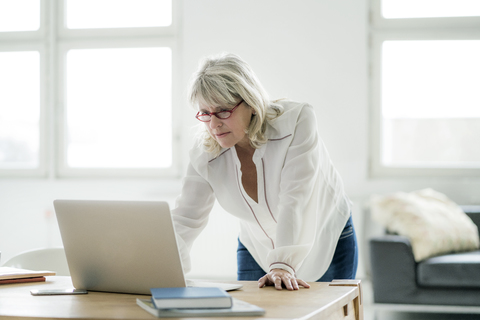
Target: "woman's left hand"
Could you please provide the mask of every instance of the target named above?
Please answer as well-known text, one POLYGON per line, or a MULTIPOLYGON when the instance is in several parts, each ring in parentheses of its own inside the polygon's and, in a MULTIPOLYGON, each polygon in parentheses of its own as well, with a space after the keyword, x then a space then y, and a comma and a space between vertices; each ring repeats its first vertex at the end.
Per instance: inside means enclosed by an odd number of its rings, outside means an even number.
POLYGON ((282 284, 289 290, 298 290, 300 285, 305 288, 309 288, 310 286, 308 283, 300 279, 297 279, 293 276, 287 271, 282 269, 274 269, 258 280, 259 289, 265 286, 274 286, 278 290, 282 290, 282 284))

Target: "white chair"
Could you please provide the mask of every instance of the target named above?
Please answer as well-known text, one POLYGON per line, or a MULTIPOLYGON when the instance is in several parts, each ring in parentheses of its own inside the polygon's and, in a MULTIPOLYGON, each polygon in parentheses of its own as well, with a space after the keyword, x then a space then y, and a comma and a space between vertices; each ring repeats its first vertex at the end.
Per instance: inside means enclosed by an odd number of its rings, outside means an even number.
POLYGON ((56 247, 54 248, 41 248, 22 252, 6 261, 2 266, 6 267, 10 267, 40 271, 46 270, 51 271, 55 271, 58 276, 70 276, 68 265, 63 247, 56 247))

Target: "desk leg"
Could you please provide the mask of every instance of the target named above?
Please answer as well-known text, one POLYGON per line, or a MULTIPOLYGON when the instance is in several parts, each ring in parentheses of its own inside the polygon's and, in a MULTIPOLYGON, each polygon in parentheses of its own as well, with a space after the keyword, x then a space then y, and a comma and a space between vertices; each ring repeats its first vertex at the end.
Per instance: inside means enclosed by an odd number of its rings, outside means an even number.
POLYGON ((353 300, 355 311, 355 319, 358 320, 363 320, 364 318, 363 305, 363 300, 361 286, 361 280, 334 280, 328 285, 333 286, 354 286, 358 288, 358 296, 353 300))

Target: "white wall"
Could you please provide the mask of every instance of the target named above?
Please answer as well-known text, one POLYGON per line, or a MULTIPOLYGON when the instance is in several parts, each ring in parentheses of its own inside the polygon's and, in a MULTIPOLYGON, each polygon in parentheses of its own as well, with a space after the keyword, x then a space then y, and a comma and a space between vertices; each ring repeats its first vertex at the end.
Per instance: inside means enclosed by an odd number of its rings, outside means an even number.
MULTIPOLYGON (((315 107, 321 135, 337 168, 343 177, 347 191, 354 202, 354 218, 360 237, 362 232, 361 207, 371 194, 413 190, 430 187, 446 194, 456 202, 464 204, 480 204, 480 180, 472 178, 420 178, 370 179, 368 175, 369 147, 368 58, 368 27, 367 0, 227 0, 183 0, 183 38, 180 42, 183 88, 202 56, 226 51, 238 54, 250 63, 273 98, 285 97, 310 103, 315 107)), ((180 189, 180 181, 142 180, 55 180, 51 178, 46 180, 12 179, 0 181, 0 248, 3 262, 20 251, 37 247, 61 245, 51 202, 56 198, 130 199, 167 200, 172 204, 180 189)), ((191 277, 235 279, 236 221, 216 206, 206 231, 196 243, 192 252, 193 267, 191 277)), ((184 132, 190 132, 190 127, 196 123, 193 118, 184 122, 184 132)), ((194 112, 184 104, 182 114, 193 116, 194 112)), ((189 144, 190 136, 185 135, 185 145, 189 144)), ((359 269, 359 277, 364 275, 363 268, 359 269)), ((187 157, 189 151, 185 148, 183 155, 187 157)))

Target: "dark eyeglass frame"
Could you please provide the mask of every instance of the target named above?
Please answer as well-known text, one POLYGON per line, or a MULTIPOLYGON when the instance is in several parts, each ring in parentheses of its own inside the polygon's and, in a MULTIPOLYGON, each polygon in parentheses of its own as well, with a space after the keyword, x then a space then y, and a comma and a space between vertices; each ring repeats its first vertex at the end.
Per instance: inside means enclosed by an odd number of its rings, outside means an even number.
POLYGON ((230 118, 232 114, 238 106, 240 106, 244 100, 241 100, 235 107, 230 110, 224 110, 216 112, 208 113, 201 113, 199 111, 195 117, 200 121, 203 122, 210 122, 212 117, 212 116, 216 116, 219 119, 224 120, 230 118), (226 117, 222 117, 224 118, 218 116, 219 113, 228 113, 230 114, 226 117), (209 119, 207 120, 202 120, 199 118, 203 116, 209 116, 209 119))

